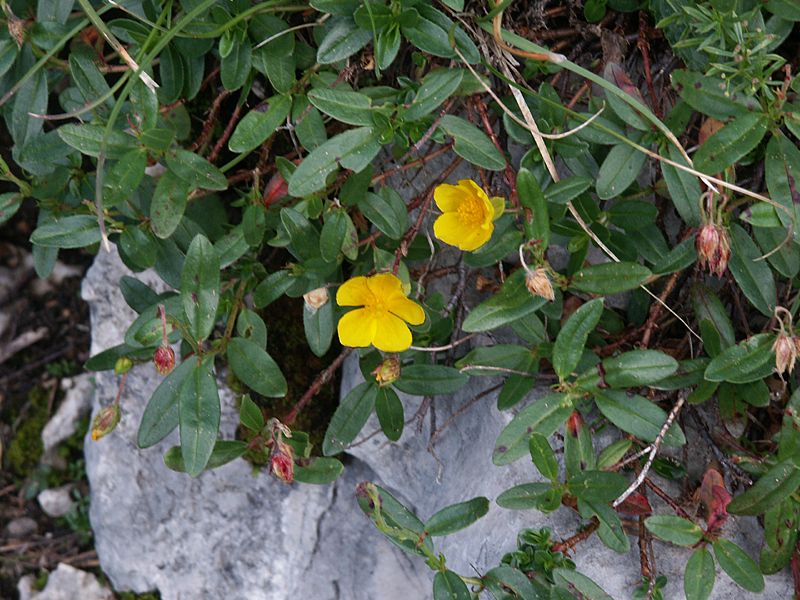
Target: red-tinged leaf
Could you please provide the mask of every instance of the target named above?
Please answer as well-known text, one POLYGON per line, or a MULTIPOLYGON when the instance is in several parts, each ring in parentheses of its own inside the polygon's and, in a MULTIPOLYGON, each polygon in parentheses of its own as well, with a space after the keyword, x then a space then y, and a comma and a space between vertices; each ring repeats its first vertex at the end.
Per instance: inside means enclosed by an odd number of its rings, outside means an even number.
POLYGON ((623 501, 620 505, 616 507, 617 512, 636 516, 643 515, 648 515, 652 514, 652 508, 647 498, 639 492, 633 492, 630 496, 623 501))
POLYGON ((732 498, 730 494, 725 487, 716 484, 712 488, 713 499, 707 520, 708 530, 720 530, 727 520, 728 516, 727 507, 732 498))
POLYGON ((573 411, 566 423, 566 431, 570 436, 577 437, 584 426, 583 419, 578 411, 573 411))
POLYGON ((627 74, 621 66, 615 63, 609 63, 609 72, 611 75, 613 81, 622 91, 638 100, 644 104, 644 100, 637 86, 635 86, 627 74))
POLYGON ((268 207, 281 198, 288 194, 288 184, 280 173, 276 172, 269 181, 264 192, 263 201, 265 207, 268 207))

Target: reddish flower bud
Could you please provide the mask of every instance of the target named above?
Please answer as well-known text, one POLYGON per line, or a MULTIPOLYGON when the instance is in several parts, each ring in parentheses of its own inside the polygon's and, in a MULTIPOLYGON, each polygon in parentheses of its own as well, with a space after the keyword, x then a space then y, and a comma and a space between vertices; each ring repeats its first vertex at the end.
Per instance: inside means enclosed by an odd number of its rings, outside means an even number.
POLYGON ((554 301, 554 290, 547 274, 544 268, 540 267, 532 271, 528 271, 525 284, 528 290, 532 295, 542 297, 549 301, 554 301))
POLYGON ((278 443, 271 459, 271 469, 273 473, 277 478, 286 483, 292 483, 293 479, 293 472, 294 464, 292 448, 285 443, 278 443))
POLYGON ((395 357, 385 359, 381 364, 370 373, 375 376, 375 378, 378 384, 382 387, 394 383, 400 377, 401 371, 401 366, 400 361, 395 357))
POLYGON ((92 424, 91 433, 92 439, 96 441, 107 435, 114 430, 120 420, 120 412, 118 403, 114 403, 101 409, 95 417, 92 424))
POLYGON ((791 338, 781 331, 778 335, 772 347, 772 349, 775 354, 775 369, 778 374, 789 373, 793 370, 797 356, 798 351, 796 338, 791 338))
POLYGON ((157 371, 162 375, 168 375, 173 369, 175 365, 175 354, 172 348, 166 345, 163 345, 157 348, 153 356, 154 365, 157 371))
POLYGON ((696 236, 696 245, 699 261, 701 266, 707 266, 709 271, 719 277, 723 275, 727 267, 728 261, 730 257, 730 242, 727 230, 713 223, 707 223, 701 227, 696 236))

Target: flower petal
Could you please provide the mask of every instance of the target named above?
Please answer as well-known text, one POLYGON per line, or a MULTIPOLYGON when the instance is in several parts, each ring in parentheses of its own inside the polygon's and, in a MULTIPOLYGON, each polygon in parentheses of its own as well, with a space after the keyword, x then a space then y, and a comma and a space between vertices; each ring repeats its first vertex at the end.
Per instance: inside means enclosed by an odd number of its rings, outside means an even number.
POLYGON ((338 289, 336 296, 336 301, 339 306, 358 306, 371 305, 375 303, 375 298, 367 284, 367 278, 363 276, 358 276, 350 279, 342 284, 338 289))
POLYGON ((340 318, 337 329, 340 342, 343 346, 360 347, 366 347, 373 343, 378 325, 376 317, 376 311, 369 309, 357 309, 347 313, 340 318))
POLYGON ((402 289, 402 282, 397 276, 391 273, 379 273, 367 279, 367 285, 370 291, 376 300, 385 302, 396 295, 405 296, 402 289))
POLYGON ((488 242, 491 237, 494 228, 491 223, 487 226, 485 225, 481 227, 472 229, 468 234, 461 237, 459 248, 465 251, 474 251, 478 249, 488 242))
POLYGON ((465 233, 461 219, 457 213, 445 213, 437 218, 434 224, 434 235, 440 240, 450 245, 455 246, 460 248, 460 242, 465 233))
POLYGON ((401 352, 407 349, 411 345, 412 339, 412 335, 408 327, 403 320, 387 311, 376 316, 377 328, 374 336, 373 343, 376 348, 385 352, 401 352))
POLYGON ((434 189, 434 199, 439 209, 444 212, 452 212, 456 211, 468 192, 460 185, 441 184, 434 189))
POLYGON ((394 297, 387 301, 386 305, 390 312, 413 325, 421 325, 425 320, 425 315, 424 311, 420 305, 414 301, 404 296, 402 297, 394 297))
POLYGON ((459 187, 463 188, 465 194, 469 194, 478 198, 485 201, 488 201, 488 197, 485 191, 474 181, 470 179, 463 179, 458 181, 459 187))

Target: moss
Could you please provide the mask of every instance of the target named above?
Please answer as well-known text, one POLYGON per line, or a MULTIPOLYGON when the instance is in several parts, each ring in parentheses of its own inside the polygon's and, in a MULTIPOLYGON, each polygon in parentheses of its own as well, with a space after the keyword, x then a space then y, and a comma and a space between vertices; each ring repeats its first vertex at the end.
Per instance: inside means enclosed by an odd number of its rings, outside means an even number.
POLYGON ((160 600, 160 595, 157 591, 141 593, 129 592, 117 592, 116 597, 120 600, 160 600))
POLYGON ((43 452, 41 433, 48 420, 48 406, 49 392, 44 388, 38 387, 29 392, 28 401, 20 425, 14 433, 6 454, 6 463, 9 471, 19 477, 27 477, 36 467, 43 452))

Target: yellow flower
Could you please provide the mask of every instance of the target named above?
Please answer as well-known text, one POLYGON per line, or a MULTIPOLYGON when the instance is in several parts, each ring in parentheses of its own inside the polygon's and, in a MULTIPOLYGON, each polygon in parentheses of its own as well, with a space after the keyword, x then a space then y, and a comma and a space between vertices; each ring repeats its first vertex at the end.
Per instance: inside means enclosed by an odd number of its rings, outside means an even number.
POLYGON ((380 273, 370 277, 359 276, 352 278, 339 287, 336 296, 337 304, 341 306, 360 306, 364 307, 346 313, 338 322, 338 336, 342 345, 356 347, 365 347, 372 345, 385 352, 400 352, 405 350, 411 345, 412 336, 406 322, 416 325, 423 324, 426 315, 420 305, 405 296, 400 279, 389 273, 380 273))
POLYGON ((442 241, 465 251, 474 251, 489 241, 494 228, 493 221, 503 214, 504 200, 496 196, 490 200, 485 192, 471 179, 458 180, 458 185, 441 184, 434 190, 434 200, 443 214, 434 221, 434 235, 442 241))

